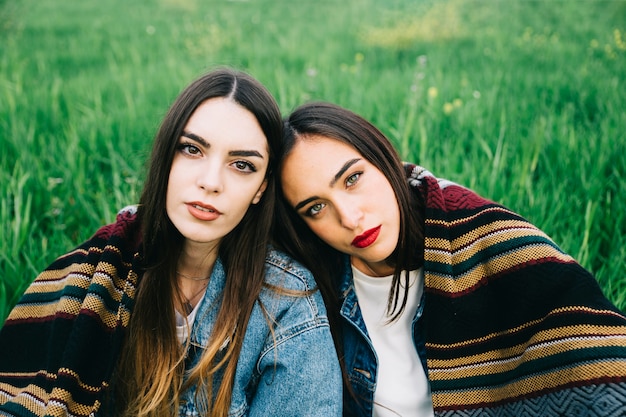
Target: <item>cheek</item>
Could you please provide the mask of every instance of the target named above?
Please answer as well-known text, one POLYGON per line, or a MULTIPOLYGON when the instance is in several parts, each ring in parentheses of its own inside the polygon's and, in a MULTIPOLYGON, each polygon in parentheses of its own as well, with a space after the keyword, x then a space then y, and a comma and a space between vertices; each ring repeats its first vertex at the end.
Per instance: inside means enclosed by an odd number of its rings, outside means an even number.
POLYGON ((321 239, 326 243, 331 246, 336 248, 338 240, 339 234, 333 224, 330 222, 315 221, 317 222, 306 222, 310 229, 321 239))
POLYGON ((180 164, 177 163, 177 159, 175 159, 171 166, 170 171, 168 178, 168 187, 166 192, 170 193, 170 190, 175 190, 177 185, 184 183, 186 179, 190 177, 189 172, 190 171, 189 167, 186 169, 181 169, 180 164))
POLYGON ((178 174, 177 170, 172 169, 168 178, 167 186, 166 191, 166 201, 170 201, 175 195, 177 190, 181 187, 183 182, 178 174))
POLYGON ((236 184, 234 187, 235 191, 236 189, 240 195, 245 196, 249 203, 251 203, 259 192, 264 193, 267 187, 267 184, 264 179, 265 178, 258 176, 260 177, 242 184, 236 184))

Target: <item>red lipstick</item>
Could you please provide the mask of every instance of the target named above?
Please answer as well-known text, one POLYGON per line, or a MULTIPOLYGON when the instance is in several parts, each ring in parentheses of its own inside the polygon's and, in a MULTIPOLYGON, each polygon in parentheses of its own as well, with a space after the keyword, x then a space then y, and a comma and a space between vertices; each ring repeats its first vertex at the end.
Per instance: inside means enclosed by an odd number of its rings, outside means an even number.
POLYGON ((211 221, 217 219, 221 214, 217 209, 212 206, 204 204, 200 202, 190 202, 186 203, 189 213, 194 217, 200 220, 205 221, 211 221))
POLYGON ((364 248, 369 246, 375 242, 380 233, 381 225, 376 227, 368 230, 364 232, 360 235, 354 238, 351 244, 358 248, 364 248))

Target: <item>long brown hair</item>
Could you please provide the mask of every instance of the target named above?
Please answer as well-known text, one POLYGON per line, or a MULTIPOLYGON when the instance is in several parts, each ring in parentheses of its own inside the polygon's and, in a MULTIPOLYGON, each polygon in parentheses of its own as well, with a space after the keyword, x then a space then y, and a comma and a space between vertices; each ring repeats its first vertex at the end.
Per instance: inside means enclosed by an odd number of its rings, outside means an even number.
POLYGON ((338 289, 339 274, 346 268, 345 255, 334 249, 315 235, 287 201, 280 186, 280 174, 283 163, 297 142, 313 135, 321 135, 350 145, 385 175, 394 191, 400 210, 400 231, 396 248, 386 261, 395 268, 387 304, 387 311, 391 320, 395 320, 405 308, 407 301, 407 293, 399 291, 401 283, 408 289, 409 274, 402 272, 416 269, 423 264, 424 241, 423 234, 423 203, 418 193, 412 192, 408 184, 401 159, 391 143, 380 130, 360 116, 346 109, 330 103, 316 102, 302 105, 292 112, 285 121, 283 141, 279 156, 279 173, 276 177, 278 199, 276 207, 275 236, 278 246, 312 271, 327 307, 333 337, 340 361, 346 392, 357 400, 348 380, 343 358, 342 335, 339 315, 341 298, 338 289), (398 298, 402 292, 403 299, 398 298))
MULTIPOLYGON (((385 261, 390 265, 395 267, 387 309, 393 320, 405 309, 407 298, 406 291, 402 300, 398 299, 400 293, 399 288, 402 276, 408 289, 408 275, 401 272, 419 268, 423 263, 423 249, 424 245, 422 203, 418 193, 412 192, 408 184, 402 161, 392 144, 379 129, 365 119, 351 111, 330 103, 315 102, 302 105, 292 112, 285 122, 283 141, 279 161, 279 170, 296 143, 314 134, 330 138, 352 146, 368 161, 384 174, 392 188, 399 206, 400 216, 400 230, 396 249, 385 261)), ((314 268, 318 266, 320 257, 316 251, 321 251, 329 256, 334 270, 341 256, 312 233, 306 224, 288 204, 279 185, 280 215, 289 218, 288 222, 278 219, 276 223, 278 237, 282 242, 281 246, 305 249, 292 254, 298 259, 302 259, 307 267, 314 268)), ((336 281, 336 277, 327 277, 326 273, 316 274, 313 270, 315 277, 321 281, 327 279, 330 283, 320 282, 320 287, 326 287, 336 281)))
POLYGON ((198 106, 210 98, 223 97, 234 101, 253 113, 268 141, 269 155, 268 178, 273 175, 275 162, 282 131, 282 123, 279 109, 274 99, 264 86, 247 74, 229 69, 218 69, 197 79, 181 92, 168 111, 156 135, 138 213, 142 225, 145 272, 139 285, 127 338, 115 381, 117 406, 124 414, 146 416, 171 416, 177 414, 179 396, 188 386, 197 385, 196 398, 203 415, 226 416, 230 405, 236 367, 249 317, 263 285, 264 277, 264 265, 272 225, 275 197, 275 184, 270 180, 260 203, 251 206, 238 226, 221 240, 218 253, 226 271, 226 281, 221 306, 207 347, 197 366, 190 371, 186 382, 183 386, 184 352, 176 336, 175 321, 175 305, 182 300, 174 274, 184 239, 167 216, 165 206, 169 174, 177 143, 188 120, 198 106))

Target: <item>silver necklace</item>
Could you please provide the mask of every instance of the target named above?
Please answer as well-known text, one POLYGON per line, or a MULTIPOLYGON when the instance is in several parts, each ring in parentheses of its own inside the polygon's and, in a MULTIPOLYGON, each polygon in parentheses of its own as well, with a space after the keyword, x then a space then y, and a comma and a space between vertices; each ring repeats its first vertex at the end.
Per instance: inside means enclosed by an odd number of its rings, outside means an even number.
POLYGON ((195 281, 200 281, 207 280, 211 277, 210 276, 204 277, 193 277, 185 274, 177 270, 176 273, 178 275, 182 277, 183 278, 195 281))
POLYGON ((183 298, 185 299, 183 303, 183 307, 187 316, 193 311, 194 307, 193 303, 192 305, 192 300, 193 300, 204 291, 205 291, 208 285, 209 284, 205 284, 200 290, 190 297, 189 298, 182 294, 183 298))

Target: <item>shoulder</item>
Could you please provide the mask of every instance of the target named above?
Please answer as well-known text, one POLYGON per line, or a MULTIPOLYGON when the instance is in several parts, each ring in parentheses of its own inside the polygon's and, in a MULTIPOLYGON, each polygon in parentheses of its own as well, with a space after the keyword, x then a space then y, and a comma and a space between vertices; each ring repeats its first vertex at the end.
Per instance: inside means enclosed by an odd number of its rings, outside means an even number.
POLYGON ((59 256, 50 264, 46 267, 42 275, 47 275, 51 274, 64 276, 76 269, 81 270, 83 275, 93 272, 99 263, 112 265, 110 267, 128 267, 137 259, 141 258, 141 239, 139 223, 136 213, 128 211, 120 211, 115 222, 102 226, 96 230, 90 238, 84 241, 68 252, 59 256))
POLYGON ((26 290, 13 312, 13 318, 36 317, 40 320, 54 320, 58 317, 65 319, 77 317, 84 310, 92 310, 91 316, 103 318, 100 323, 111 328, 119 324, 115 315, 121 313, 121 305, 134 297, 127 291, 134 291, 139 278, 138 267, 141 261, 139 250, 136 215, 129 212, 119 213, 116 222, 101 227, 87 240, 83 242, 70 251, 58 257, 41 272, 26 290), (71 301, 61 302, 63 298, 71 301), (90 285, 95 281, 98 285, 90 285), (89 303, 82 303, 88 299, 89 303))
POLYGON ((94 235, 94 237, 105 239, 119 238, 133 240, 133 239, 138 240, 139 236, 140 223, 138 219, 137 210, 137 206, 126 206, 118 212, 116 217, 115 222, 101 227, 94 235))
MULTIPOLYGON (((264 327, 267 323, 267 316, 271 317, 271 321, 275 324, 274 331, 268 335, 266 347, 268 352, 288 340, 300 340, 315 329, 328 328, 328 320, 326 308, 321 294, 311 272, 295 260, 279 250, 270 247, 266 256, 265 285, 258 299, 264 312, 260 317, 264 327)), ((251 316, 251 323, 256 322, 251 316)))
POLYGON ((301 264, 283 252, 271 247, 269 247, 265 262, 266 272, 266 282, 270 284, 279 286, 285 288, 301 291, 307 291, 315 289, 317 286, 315 281, 311 272, 301 264))
POLYGON ((523 217, 504 206, 478 194, 473 190, 467 187, 446 179, 437 177, 421 166, 405 163, 404 167, 409 185, 415 190, 420 193, 425 203, 427 218, 439 221, 444 221, 467 225, 500 219, 512 219, 526 221, 523 217))
POLYGON ((444 212, 449 212, 459 210, 480 210, 497 204, 490 200, 479 195, 472 190, 464 186, 446 179, 437 177, 421 166, 405 163, 404 167, 408 182, 411 187, 421 193, 426 205, 427 210, 432 210, 444 212))
POLYGON ((118 212, 115 222, 100 227, 90 238, 79 245, 73 250, 59 257, 48 269, 63 267, 63 265, 78 265, 89 264, 94 267, 101 262, 108 263, 111 268, 126 268, 137 259, 141 257, 141 246, 140 223, 137 217, 137 212, 131 208, 125 208, 118 212))

